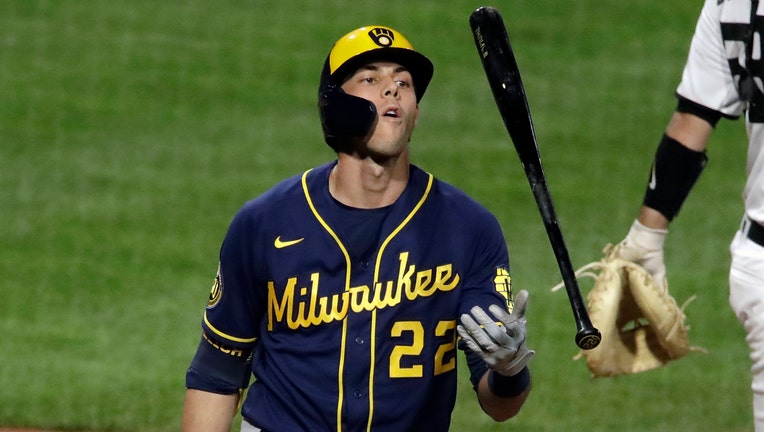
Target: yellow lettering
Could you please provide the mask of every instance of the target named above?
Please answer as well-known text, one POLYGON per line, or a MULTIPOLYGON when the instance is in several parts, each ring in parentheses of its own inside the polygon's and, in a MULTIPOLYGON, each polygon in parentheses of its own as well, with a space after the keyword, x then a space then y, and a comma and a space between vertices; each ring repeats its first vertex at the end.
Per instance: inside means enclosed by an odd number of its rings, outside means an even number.
POLYGON ((429 296, 425 293, 427 292, 427 288, 430 284, 432 280, 432 270, 425 270, 423 271, 417 272, 416 279, 416 285, 414 291, 410 300, 414 300, 419 296, 429 296))
POLYGON ((362 284, 362 286, 350 288, 350 292, 351 304, 350 309, 355 313, 361 313, 359 312, 374 310, 370 303, 370 296, 369 294, 370 290, 368 286, 362 284))
POLYGON ((224 347, 220 345, 214 341, 208 338, 207 334, 201 333, 205 341, 218 350, 224 353, 232 356, 241 357, 243 356, 243 350, 224 347))
MULTIPOLYGON (((349 300, 348 302, 349 294, 345 292, 341 294, 336 294, 332 296, 332 304, 331 311, 323 317, 323 322, 328 323, 334 321, 340 321, 347 315, 349 306, 349 300)), ((320 302, 322 306, 322 310, 326 309, 327 298, 321 298, 320 302)))
POLYGON ((393 281, 388 281, 383 288, 382 283, 377 283, 374 293, 374 303, 377 309, 381 309, 394 306, 400 303, 400 290, 396 289, 396 286, 393 281))
POLYGON ((268 323, 267 327, 269 331, 273 331, 273 321, 280 322, 284 321, 285 314, 291 315, 292 309, 292 303, 294 294, 294 290, 297 280, 296 276, 288 279, 287 285, 285 288, 281 303, 279 303, 275 293, 275 288, 273 280, 268 282, 268 323))
POLYGON ((436 279, 433 285, 436 290, 444 291, 447 292, 453 290, 457 286, 460 279, 458 274, 452 278, 452 264, 442 265, 436 268, 436 279))
POLYGON ((411 302, 423 297, 429 297, 438 292, 448 292, 456 288, 461 280, 459 274, 454 272, 452 263, 438 266, 434 269, 417 269, 416 265, 409 263, 409 252, 402 252, 399 256, 398 279, 376 282, 372 290, 367 284, 351 287, 344 292, 322 297, 319 292, 320 282, 320 273, 314 273, 310 275, 311 282, 309 286, 298 287, 297 277, 289 278, 279 297, 274 281, 269 281, 267 285, 268 292, 267 329, 272 331, 276 323, 284 323, 291 329, 306 328, 345 319, 349 313, 360 313, 392 307, 400 304, 403 298, 411 302))
MULTIPOLYGON (((318 325, 322 322, 322 318, 316 308, 318 300, 319 273, 313 273, 311 276, 311 281, 312 283, 311 288, 310 305, 307 318, 306 319, 308 325, 318 325)), ((321 310, 321 315, 325 314, 325 310, 321 310)))
POLYGON ((398 301, 400 301, 400 297, 404 292, 407 299, 412 300, 417 297, 416 296, 412 289, 412 277, 414 274, 416 269, 414 265, 409 266, 407 267, 408 256, 409 256, 408 252, 402 252, 399 257, 400 262, 399 273, 397 284, 398 294, 398 301))

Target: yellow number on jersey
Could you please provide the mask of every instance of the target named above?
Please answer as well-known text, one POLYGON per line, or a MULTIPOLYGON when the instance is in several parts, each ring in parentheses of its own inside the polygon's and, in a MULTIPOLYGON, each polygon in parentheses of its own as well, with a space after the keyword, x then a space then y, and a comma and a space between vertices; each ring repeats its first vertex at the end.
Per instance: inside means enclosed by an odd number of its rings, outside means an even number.
POLYGON ((390 377, 400 377, 417 378, 423 376, 423 368, 421 364, 408 367, 401 366, 401 360, 403 356, 418 356, 422 351, 424 344, 424 330, 421 322, 411 321, 402 321, 395 323, 391 331, 391 337, 401 337, 404 331, 412 332, 413 336, 411 345, 396 345, 392 352, 390 360, 390 377))
MULTIPOLYGON (((421 378, 423 374, 423 364, 415 364, 405 367, 400 364, 404 356, 418 356, 422 353, 425 341, 425 333, 422 323, 417 321, 401 321, 395 323, 391 331, 391 337, 398 338, 402 336, 404 332, 410 332, 412 336, 411 343, 407 345, 396 345, 393 349, 390 359, 389 373, 391 378, 421 378)), ((447 336, 451 332, 451 337, 447 342, 440 345, 435 353, 434 364, 434 375, 439 375, 455 369, 456 363, 455 354, 456 340, 455 330, 456 326, 456 320, 439 322, 435 330, 435 337, 447 336)))
POLYGON ((438 375, 455 369, 456 361, 455 355, 456 337, 456 331, 455 333, 456 323, 455 319, 450 321, 441 321, 439 322, 435 332, 436 336, 447 336, 449 331, 451 331, 452 336, 450 341, 439 346, 435 356, 435 366, 434 375, 438 375))

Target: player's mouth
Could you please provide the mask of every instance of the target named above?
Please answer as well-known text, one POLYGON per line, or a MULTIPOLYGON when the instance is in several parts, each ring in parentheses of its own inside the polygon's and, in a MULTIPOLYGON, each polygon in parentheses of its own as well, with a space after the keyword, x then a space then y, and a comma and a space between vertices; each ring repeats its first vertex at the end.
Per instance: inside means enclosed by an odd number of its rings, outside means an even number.
POLYGON ((400 117, 399 110, 397 107, 389 107, 382 111, 382 116, 385 117, 394 118, 398 118, 400 117))

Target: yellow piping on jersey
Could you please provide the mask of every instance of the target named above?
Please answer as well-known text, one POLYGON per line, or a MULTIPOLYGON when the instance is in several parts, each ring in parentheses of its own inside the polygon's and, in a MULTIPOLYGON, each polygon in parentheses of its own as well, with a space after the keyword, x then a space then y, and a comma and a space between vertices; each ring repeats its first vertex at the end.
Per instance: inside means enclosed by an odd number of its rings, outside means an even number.
POLYGON ((206 310, 204 316, 204 321, 207 327, 211 330, 216 334, 228 340, 241 343, 250 343, 256 341, 258 337, 250 338, 239 338, 225 333, 219 330, 212 325, 207 318, 206 310))
MULTIPOLYGON (((337 243, 345 258, 347 267, 346 275, 345 290, 350 289, 351 277, 351 261, 347 250, 342 243, 337 235, 319 214, 314 205, 310 196, 307 184, 307 177, 311 169, 304 172, 301 180, 302 186, 306 200, 313 214, 319 222, 337 243)), ((346 350, 347 324, 347 314, 343 320, 343 327, 341 340, 340 359, 338 367, 338 400, 336 417, 337 425, 337 431, 341 432, 342 421, 341 420, 342 408, 344 401, 343 380, 344 366, 344 362, 346 350)))
POLYGON ((313 170, 309 169, 302 175, 302 185, 305 197, 312 212, 318 221, 337 243, 341 250, 345 258, 348 270, 346 273, 345 291, 350 288, 350 270, 351 262, 348 251, 346 249, 335 232, 334 232, 320 215, 316 209, 309 194, 307 183, 307 174, 313 170))
MULTIPOLYGON (((383 242, 377 255, 374 274, 374 287, 378 283, 381 261, 384 250, 390 242, 410 221, 419 210, 428 197, 431 190, 434 178, 432 174, 428 173, 428 183, 422 196, 415 206, 403 221, 388 236, 383 242)), ((322 226, 334 239, 345 257, 347 267, 345 289, 350 289, 351 261, 348 252, 337 235, 319 214, 314 205, 310 196, 307 184, 307 176, 313 169, 304 172, 301 181, 304 194, 311 211, 322 226)), ((342 432, 342 407, 344 402, 343 379, 347 332, 347 314, 343 321, 340 356, 340 360, 338 368, 338 400, 336 418, 338 432, 342 432)), ((367 431, 371 431, 374 408, 374 396, 373 381, 375 370, 374 364, 376 340, 374 336, 376 332, 376 309, 371 311, 371 357, 369 381, 369 416, 367 426, 367 431)))
MULTIPOLYGON (((377 255, 374 274, 374 288, 378 282, 382 256, 385 249, 390 242, 410 221, 419 210, 429 195, 433 182, 433 175, 428 172, 428 182, 425 190, 419 201, 403 221, 388 236, 383 242, 377 255)), ((374 390, 373 386, 375 370, 376 342, 375 336, 376 332, 376 309, 372 311, 370 355, 371 360, 370 364, 369 385, 369 416, 367 426, 367 432, 371 432, 372 421, 374 413, 374 390)))
POLYGON ((389 243, 408 223, 419 210, 428 196, 433 183, 433 174, 427 173, 429 177, 427 186, 420 200, 412 210, 396 229, 392 231, 390 235, 385 239, 380 248, 375 265, 374 282, 377 283, 379 278, 379 272, 381 263, 382 253, 389 243))

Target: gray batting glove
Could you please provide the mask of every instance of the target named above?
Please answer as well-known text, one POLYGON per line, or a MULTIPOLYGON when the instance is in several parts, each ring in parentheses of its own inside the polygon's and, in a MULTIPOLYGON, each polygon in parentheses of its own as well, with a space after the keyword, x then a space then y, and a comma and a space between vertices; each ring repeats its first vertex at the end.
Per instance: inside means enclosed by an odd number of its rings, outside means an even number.
POLYGON ((666 269, 664 259, 664 242, 669 230, 649 228, 643 225, 636 219, 632 225, 626 237, 619 245, 618 254, 621 258, 635 263, 641 266, 651 274, 658 283, 665 287, 666 285, 666 269))
POLYGON ((513 309, 511 314, 497 305, 492 305, 488 308, 494 318, 489 317, 487 313, 479 306, 472 307, 470 314, 461 315, 461 325, 457 325, 457 330, 469 349, 480 355, 490 369, 504 376, 512 376, 517 374, 528 364, 535 354, 535 350, 529 350, 526 346, 526 320, 525 316, 529 294, 526 290, 522 290, 516 296, 513 309))

